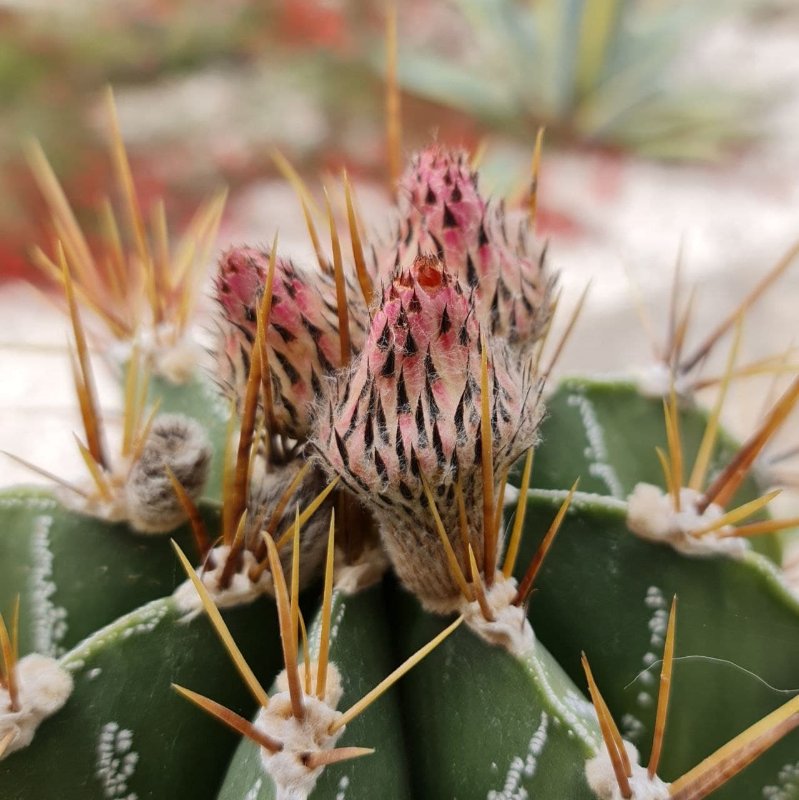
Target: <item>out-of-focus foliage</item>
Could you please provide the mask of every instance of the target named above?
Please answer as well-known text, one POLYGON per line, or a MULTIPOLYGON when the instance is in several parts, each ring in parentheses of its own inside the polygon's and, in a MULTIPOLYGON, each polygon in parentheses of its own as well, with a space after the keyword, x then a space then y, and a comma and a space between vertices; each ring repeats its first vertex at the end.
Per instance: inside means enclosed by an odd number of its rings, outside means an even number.
POLYGON ((724 4, 631 0, 488 0, 454 0, 472 34, 455 55, 443 56, 433 51, 401 53, 400 78, 405 88, 435 101, 480 117, 505 131, 529 137, 540 124, 561 138, 631 149, 647 156, 686 160, 715 158, 749 135, 744 126, 747 98, 724 87, 678 75, 678 56, 724 11, 724 4))

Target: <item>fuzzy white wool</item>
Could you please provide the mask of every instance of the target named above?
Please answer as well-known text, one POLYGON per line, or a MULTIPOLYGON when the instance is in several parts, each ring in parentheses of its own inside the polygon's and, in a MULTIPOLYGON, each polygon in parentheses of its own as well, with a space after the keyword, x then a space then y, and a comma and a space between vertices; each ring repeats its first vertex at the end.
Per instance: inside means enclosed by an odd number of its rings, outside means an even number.
POLYGON ((199 345, 188 337, 180 339, 173 344, 153 350, 153 370, 154 374, 164 377, 173 384, 182 385, 186 383, 196 374, 197 364, 202 362, 202 350, 199 345))
POLYGON ((690 392, 690 386, 685 377, 675 376, 671 368, 663 362, 656 362, 638 372, 635 376, 636 383, 639 390, 645 397, 668 398, 673 388, 678 396, 688 396, 690 392))
POLYGON ((724 514, 724 510, 712 502, 704 512, 698 513, 697 506, 702 494, 686 487, 680 490, 680 511, 675 510, 671 495, 656 486, 639 482, 628 499, 627 526, 631 531, 642 538, 662 544, 669 544, 682 555, 699 557, 724 554, 733 557, 740 557, 750 548, 747 541, 739 537, 727 535, 732 530, 730 526, 725 526, 714 532, 700 535, 693 534, 718 519, 724 514))
MULTIPOLYGON (((323 699, 328 706, 334 709, 336 708, 343 694, 343 686, 340 673, 334 663, 330 662, 328 664, 325 685, 325 695, 323 699)), ((287 693, 289 690, 288 677, 286 671, 282 670, 276 678, 275 684, 279 693, 287 693)), ((311 676, 311 685, 316 687, 318 662, 313 661, 309 664, 311 676)), ((303 665, 299 668, 304 676, 303 665)))
POLYGON ((125 363, 131 359, 135 347, 139 354, 146 355, 153 374, 165 378, 172 383, 178 385, 186 383, 196 372, 196 367, 202 358, 202 348, 188 335, 169 323, 162 323, 152 328, 144 327, 138 332, 136 340, 114 341, 109 348, 112 362, 125 363))
MULTIPOLYGON (((607 748, 603 745, 598 755, 586 762, 585 769, 587 782, 599 800, 623 800, 607 748)), ((669 785, 656 776, 650 780, 647 769, 638 764, 638 750, 628 742, 624 741, 624 745, 629 757, 632 768, 632 776, 628 778, 632 792, 631 800, 669 800, 669 785)))
MULTIPOLYGON (((257 563, 253 554, 246 549, 241 555, 242 562, 239 571, 233 574, 230 584, 227 588, 220 589, 218 583, 231 548, 225 545, 213 549, 209 557, 216 566, 207 570, 198 569, 198 574, 218 608, 229 608, 247 604, 264 594, 273 594, 273 585, 270 572, 263 571, 254 583, 249 576, 250 571, 257 563)), ((202 603, 193 583, 188 579, 177 587, 172 596, 179 610, 187 614, 187 619, 192 619, 202 611, 202 603)))
MULTIPOLYGON (((289 691, 282 691, 272 696, 267 708, 262 708, 254 721, 255 726, 283 744, 283 749, 275 754, 261 747, 262 764, 276 786, 278 800, 302 800, 308 797, 324 767, 310 769, 303 761, 309 753, 333 749, 346 727, 340 728, 330 735, 329 728, 342 714, 334 709, 341 697, 342 689, 340 676, 334 665, 329 664, 324 701, 308 695, 303 696, 305 715, 301 722, 292 715, 289 691)), ((287 684, 284 672, 278 678, 278 689, 287 684)))
POLYGON ((33 739, 36 730, 41 722, 62 708, 72 691, 73 683, 71 675, 54 659, 34 653, 23 657, 16 666, 16 674, 19 690, 19 711, 9 711, 10 699, 7 690, 0 688, 0 741, 4 740, 10 733, 14 734, 6 750, 4 755, 28 746, 33 739))
POLYGON ((106 499, 96 494, 97 488, 95 483, 91 481, 76 482, 76 486, 86 493, 80 494, 62 487, 57 487, 55 492, 59 503, 67 509, 111 523, 115 523, 127 521, 127 503, 125 498, 124 489, 120 485, 122 478, 118 477, 129 469, 129 461, 125 461, 119 468, 119 473, 111 477, 111 499, 106 499))
POLYGON ((389 565, 388 559, 383 550, 376 547, 367 547, 354 563, 347 563, 342 552, 337 549, 334 572, 336 590, 348 595, 354 595, 381 581, 389 565))
POLYGON ((486 620, 477 601, 468 602, 464 600, 460 610, 464 617, 466 624, 478 635, 490 644, 502 647, 514 655, 521 656, 531 651, 535 645, 535 636, 523 608, 511 604, 517 594, 517 585, 514 578, 506 579, 502 573, 497 572, 493 585, 486 591, 486 599, 494 617, 493 621, 486 620))

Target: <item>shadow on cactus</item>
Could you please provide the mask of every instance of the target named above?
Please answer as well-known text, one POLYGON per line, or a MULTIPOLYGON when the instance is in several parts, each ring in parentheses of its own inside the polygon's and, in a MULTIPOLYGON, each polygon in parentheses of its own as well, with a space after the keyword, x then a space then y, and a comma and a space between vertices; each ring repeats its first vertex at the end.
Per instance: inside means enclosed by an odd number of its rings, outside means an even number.
MULTIPOLYGON (((328 197, 329 255, 317 234, 318 211, 309 191, 291 171, 319 263, 306 267, 272 248, 234 247, 221 256, 214 286, 220 309, 216 375, 236 412, 224 437, 213 437, 222 503, 202 496, 176 460, 141 456, 158 424, 130 439, 136 459, 125 475, 142 475, 157 486, 135 526, 99 521, 66 508, 51 493, 9 492, 0 504, 8 523, 0 540, 1 607, 12 610, 10 630, 0 623, 0 789, 5 797, 371 798, 520 797, 697 799, 710 795, 791 797, 790 765, 796 751, 797 700, 775 708, 799 683, 799 602, 774 562, 752 550, 724 513, 691 535, 721 534, 735 547, 677 548, 668 536, 634 536, 629 519, 650 518, 654 503, 629 505, 611 492, 578 492, 577 478, 591 483, 596 460, 616 458, 634 438, 662 440, 663 427, 624 427, 625 411, 653 401, 632 388, 608 390, 619 411, 614 427, 600 422, 584 392, 572 427, 548 437, 560 417, 558 391, 544 420, 543 383, 565 342, 548 343, 556 301, 555 276, 534 239, 534 198, 519 210, 484 200, 467 154, 434 144, 414 157, 398 183, 395 226, 380 237, 362 231, 350 185, 343 184, 348 228, 340 232, 328 197), (188 519, 173 535, 188 580, 178 586, 175 557, 165 538, 139 536, 154 517, 164 517, 163 530, 188 519), (657 704, 643 687, 632 704, 624 684, 650 681, 662 647, 665 652, 657 704), (679 653, 664 599, 678 593, 686 610, 679 653), (649 768, 638 766, 636 747, 623 740, 612 714, 637 746, 652 727, 649 768), (114 594, 126 607, 88 627, 83 621, 114 594), (755 663, 724 672, 732 642, 755 663), (592 705, 581 692, 580 650, 590 652, 594 673, 585 665, 592 705), (117 585, 94 590, 92 576, 107 572, 117 585), (670 684, 680 712, 665 722, 670 684), (513 466, 524 460, 519 488, 507 482, 513 466), (145 598, 130 589, 145 581, 145 598), (183 552, 196 548, 194 567, 183 552), (43 641, 51 652, 31 654, 43 641)), ((713 451, 715 443, 689 442, 698 430, 674 394, 666 405, 665 501, 680 513, 683 453, 713 451)), ((101 493, 113 473, 99 444, 89 368, 79 357, 78 382, 95 490, 101 493)), ((82 336, 71 280, 74 256, 64 247, 61 267, 80 355, 82 336)), ((726 503, 741 483, 742 455, 724 477, 713 476, 726 503)), ((797 397, 792 387, 754 438, 760 442, 797 397)), ((145 419, 144 391, 130 378, 135 420, 145 419)), ((180 388, 190 406, 202 389, 194 382, 180 388)), ((779 525, 759 522, 768 537, 779 525)))

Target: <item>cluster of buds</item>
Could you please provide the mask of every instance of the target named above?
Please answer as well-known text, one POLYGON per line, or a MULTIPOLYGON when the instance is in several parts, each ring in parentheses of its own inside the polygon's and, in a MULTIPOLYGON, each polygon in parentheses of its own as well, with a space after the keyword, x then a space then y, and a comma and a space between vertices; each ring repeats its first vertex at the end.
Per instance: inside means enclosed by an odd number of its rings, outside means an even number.
POLYGON ((370 511, 398 577, 431 609, 444 612, 457 608, 462 594, 452 573, 452 555, 464 573, 470 573, 470 550, 477 555, 488 583, 493 581, 498 549, 495 498, 511 465, 535 443, 542 409, 532 348, 550 320, 553 279, 546 272, 542 254, 535 254, 525 214, 513 216, 482 198, 465 154, 433 145, 415 157, 399 185, 399 225, 391 243, 366 247, 372 258, 364 270, 375 289, 360 294, 351 290, 356 282, 339 264, 335 274, 321 266, 313 274, 278 256, 269 270, 270 254, 245 246, 225 253, 215 287, 223 314, 220 353, 228 386, 240 400, 245 389, 241 377, 251 360, 259 326, 263 325, 269 401, 263 419, 270 434, 289 442, 295 456, 316 458, 330 477, 340 479, 337 492, 370 511), (268 319, 259 319, 259 308, 269 306, 268 319), (446 531, 446 553, 437 531, 446 531), (341 286, 350 289, 342 307, 341 286))

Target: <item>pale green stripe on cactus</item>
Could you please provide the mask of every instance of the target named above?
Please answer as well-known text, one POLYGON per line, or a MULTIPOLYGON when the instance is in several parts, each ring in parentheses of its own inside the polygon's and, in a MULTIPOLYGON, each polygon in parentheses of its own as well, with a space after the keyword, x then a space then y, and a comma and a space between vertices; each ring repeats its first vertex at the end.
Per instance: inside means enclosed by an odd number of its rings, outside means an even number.
MULTIPOLYGON (((409 784, 409 765, 406 756, 398 688, 394 687, 348 725, 336 747, 362 746, 375 748, 375 753, 325 768, 310 796, 319 800, 340 797, 344 800, 402 800, 415 797, 409 784)), ((383 585, 378 585, 353 596, 336 591, 333 596, 330 659, 341 675, 344 690, 338 709, 343 712, 361 698, 391 672, 395 665, 383 585)), ((265 800, 275 798, 275 787, 264 773, 258 747, 249 740, 242 740, 232 762, 217 800, 265 800)), ((311 657, 316 658, 320 626, 318 618, 309 632, 311 657)))
MULTIPOLYGON (((0 796, 5 800, 103 800, 114 797, 159 800, 163 798, 213 798, 237 741, 234 735, 172 691, 171 682, 191 687, 246 715, 252 712, 252 700, 204 615, 185 622, 171 598, 162 598, 146 605, 102 629, 63 657, 61 664, 72 672, 76 687, 64 708, 41 725, 32 744, 0 761, 0 796)), ((268 680, 277 671, 279 649, 273 603, 264 600, 224 615, 255 673, 268 680)))
MULTIPOLYGON (((580 687, 584 685, 579 653, 585 650, 597 681, 624 735, 640 748, 644 760, 649 754, 668 609, 674 594, 678 596, 675 668, 660 776, 672 781, 727 741, 799 692, 799 597, 789 589, 770 560, 750 551, 741 560, 728 557, 688 558, 668 547, 647 542, 630 533, 626 526, 626 503, 578 492, 539 575, 530 606, 530 618, 537 635, 580 687)), ((724 800, 775 796, 787 800, 796 794, 763 794, 766 787, 777 786, 799 758, 799 733, 793 732, 712 797, 724 800)), ((530 491, 519 565, 526 565, 565 492, 530 491)))
MULTIPOLYGON (((66 509, 50 490, 17 488, 0 493, 0 612, 9 614, 16 596, 21 597, 20 654, 33 651, 52 656, 61 655, 98 629, 146 602, 171 592, 182 579, 176 568, 168 537, 134 534, 126 524, 113 524, 66 509)), ((171 535, 190 553, 196 552, 187 526, 182 526, 171 535)), ((219 511, 213 504, 203 504, 202 511, 210 531, 218 527, 219 511)))
MULTIPOLYGON (((643 482, 664 487, 663 473, 655 450, 656 446, 665 449, 667 442, 662 398, 644 396, 632 382, 577 378, 570 378, 563 381, 547 401, 547 413, 541 427, 541 441, 536 451, 532 485, 541 489, 566 489, 579 477, 581 491, 626 499, 638 483, 643 482)), ((679 413, 686 485, 707 424, 708 414, 698 407, 682 406, 679 413)), ((709 466, 708 479, 718 472, 736 451, 737 445, 722 428, 709 466)), ((779 535, 767 535, 751 540, 755 549, 776 559, 780 557, 779 535)), ((736 494, 734 504, 750 501, 762 493, 753 477, 749 476, 736 494)), ((516 465, 512 480, 517 486, 521 473, 521 465, 516 465)), ((762 514, 751 519, 764 519, 762 514)))
POLYGON ((159 402, 159 413, 169 412, 180 413, 197 420, 204 428, 212 447, 213 455, 203 497, 215 500, 221 499, 222 482, 223 456, 229 412, 224 400, 208 378, 198 368, 193 376, 185 384, 177 385, 161 377, 153 376, 150 383, 148 399, 150 403, 159 402))
MULTIPOLYGON (((504 800, 517 797, 586 799, 594 797, 584 779, 584 762, 595 754, 601 740, 594 711, 577 687, 538 641, 532 653, 520 657, 483 641, 463 625, 408 674, 400 684, 415 797, 504 800)), ((401 590, 393 591, 394 626, 403 658, 434 636, 448 623, 424 613, 414 599, 401 590)))

